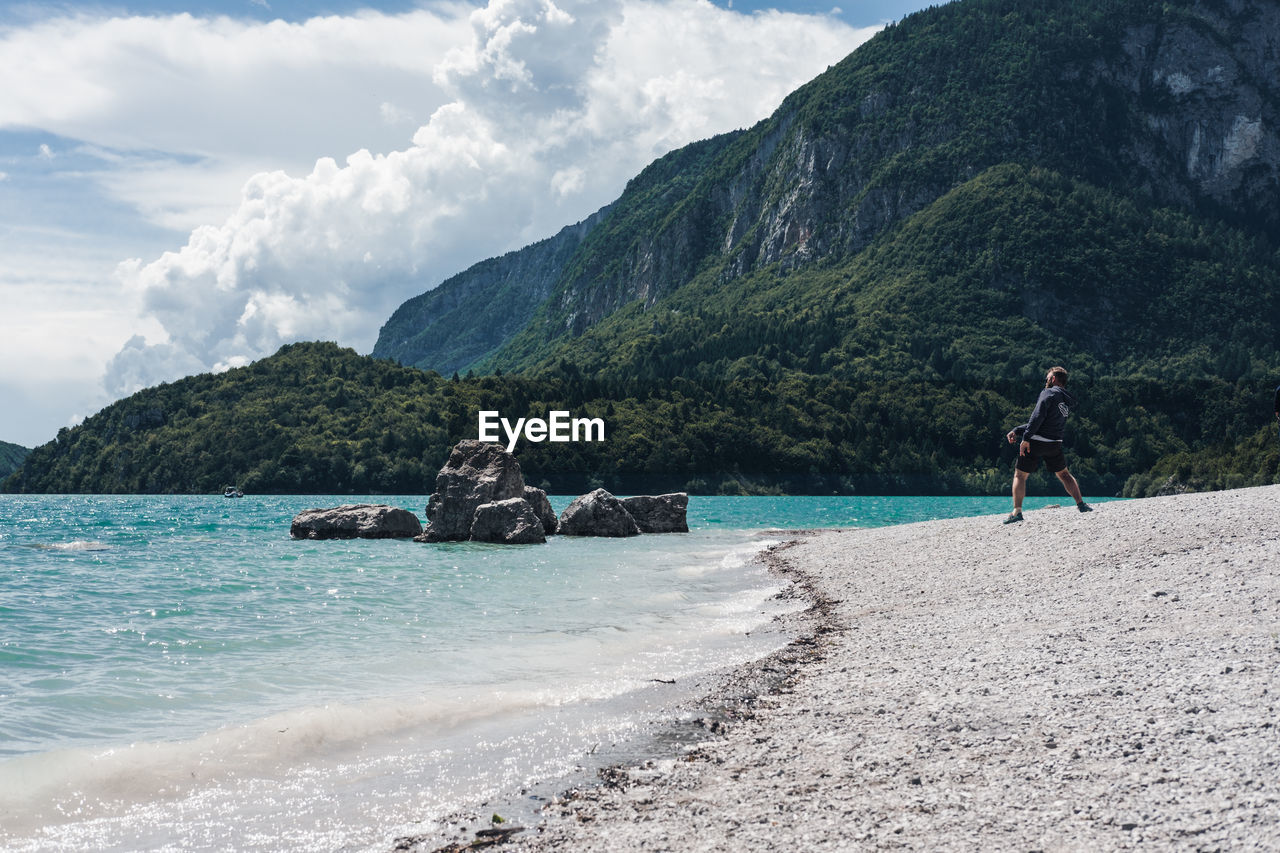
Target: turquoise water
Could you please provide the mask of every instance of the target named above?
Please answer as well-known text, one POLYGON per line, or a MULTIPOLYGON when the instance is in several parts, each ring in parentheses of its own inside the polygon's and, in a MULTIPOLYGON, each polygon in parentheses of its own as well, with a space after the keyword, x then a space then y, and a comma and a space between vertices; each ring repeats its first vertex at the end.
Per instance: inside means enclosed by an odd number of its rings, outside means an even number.
MULTIPOLYGON (((567 771, 592 745, 635 727, 646 709, 669 700, 661 685, 764 655, 784 640, 760 629, 786 606, 773 598, 783 585, 749 558, 770 540, 763 528, 869 526, 1007 511, 1008 498, 692 498, 689 534, 614 540, 552 538, 546 546, 424 545, 406 541, 292 541, 288 521, 301 509, 362 500, 349 497, 0 496, 0 847, 158 849, 192 846, 276 849, 382 849, 396 826, 404 827, 539 777, 567 771)), ((422 497, 372 498, 423 514, 422 497)))

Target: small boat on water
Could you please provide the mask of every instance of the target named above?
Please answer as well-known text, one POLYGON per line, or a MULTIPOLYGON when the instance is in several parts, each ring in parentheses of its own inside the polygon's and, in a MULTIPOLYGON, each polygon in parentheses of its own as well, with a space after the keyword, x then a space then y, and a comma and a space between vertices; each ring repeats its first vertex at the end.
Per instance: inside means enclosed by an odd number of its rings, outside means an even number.
POLYGON ((240 498, 244 497, 244 493, 237 488, 229 486, 224 489, 223 496, 225 498, 240 498))

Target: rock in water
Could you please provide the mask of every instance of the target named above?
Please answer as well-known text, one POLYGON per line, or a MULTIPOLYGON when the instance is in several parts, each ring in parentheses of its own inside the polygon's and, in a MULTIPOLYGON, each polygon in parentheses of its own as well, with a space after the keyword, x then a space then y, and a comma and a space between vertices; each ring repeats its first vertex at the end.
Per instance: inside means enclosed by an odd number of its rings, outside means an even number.
POLYGON ((290 536, 299 539, 406 538, 419 536, 424 531, 417 516, 406 510, 386 505, 362 504, 350 504, 332 508, 321 508, 305 510, 296 515, 291 523, 290 536))
POLYGON ((510 498, 505 500, 482 504, 475 510, 470 537, 472 541, 508 544, 533 544, 546 542, 543 523, 528 502, 522 498, 510 498))
POLYGON ((640 529, 621 501, 605 490, 601 488, 575 499, 559 517, 559 534, 569 536, 592 536, 619 537, 639 535, 640 529))
POLYGON ((642 533, 688 532, 687 517, 688 494, 682 492, 651 496, 638 496, 622 499, 622 504, 633 517, 642 533))
POLYGON ((530 505, 542 523, 545 535, 549 536, 557 533, 559 523, 545 491, 539 488, 525 485, 524 498, 530 505))
POLYGON ((475 511, 481 505, 524 496, 524 482, 520 466, 515 457, 497 444, 464 439, 454 447, 445 465, 438 474, 434 491, 426 506, 427 528, 418 540, 429 542, 470 540, 475 511))

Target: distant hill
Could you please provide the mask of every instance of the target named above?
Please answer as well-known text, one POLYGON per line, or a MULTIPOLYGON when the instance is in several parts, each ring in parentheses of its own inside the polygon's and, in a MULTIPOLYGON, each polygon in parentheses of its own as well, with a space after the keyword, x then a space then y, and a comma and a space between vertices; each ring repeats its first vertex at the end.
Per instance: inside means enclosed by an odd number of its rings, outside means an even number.
POLYGON ((332 344, 298 344, 283 348, 276 356, 222 374, 203 374, 144 390, 111 405, 31 452, 26 465, 5 483, 6 492, 218 493, 231 484, 250 492, 420 492, 428 476, 419 457, 424 446, 434 440, 443 446, 450 415, 441 413, 446 384, 438 376, 359 356, 332 344))
POLYGON ((608 207, 583 222, 566 228, 553 237, 507 255, 481 262, 438 287, 403 303, 382 328, 373 355, 415 366, 426 365, 444 375, 464 369, 491 353, 523 328, 529 317, 549 295, 561 270, 589 233, 607 212, 608 207))
POLYGON ((30 451, 29 449, 12 443, 0 441, 0 483, 20 467, 30 451))
MULTIPOLYGON (((797 492, 820 485, 830 491, 837 478, 795 476, 790 469, 802 453, 772 426, 744 421, 743 411, 699 393, 692 397, 670 389, 657 389, 642 399, 615 400, 604 385, 577 376, 530 378, 490 376, 456 380, 360 355, 328 342, 287 345, 272 357, 220 374, 204 374, 146 389, 113 404, 33 451, 22 469, 3 483, 8 492, 215 493, 232 484, 249 493, 428 493, 453 444, 477 433, 477 411, 487 409, 545 417, 553 408, 607 421, 604 443, 521 443, 516 450, 528 481, 559 493, 579 493, 604 484, 620 493, 665 491, 686 487, 698 492, 770 488, 797 492), (731 469, 739 452, 754 460, 751 479, 731 469), (671 424, 685 424, 681 438, 665 434, 671 424)), ((927 480, 906 484, 895 476, 873 481, 881 488, 915 491, 938 478, 931 473, 927 480)))

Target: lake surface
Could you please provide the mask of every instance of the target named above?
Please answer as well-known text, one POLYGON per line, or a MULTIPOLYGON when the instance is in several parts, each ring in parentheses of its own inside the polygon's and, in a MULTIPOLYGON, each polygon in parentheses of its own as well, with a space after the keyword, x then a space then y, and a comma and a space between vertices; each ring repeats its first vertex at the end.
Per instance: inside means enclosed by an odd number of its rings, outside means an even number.
MULTIPOLYGON (((1007 512, 1008 498, 870 497, 692 497, 689 506, 690 533, 615 539, 551 538, 546 545, 514 547, 461 543, 426 545, 405 541, 292 541, 288 523, 300 509, 366 501, 403 506, 424 518, 424 497, 0 496, 0 847, 7 849, 386 849, 392 838, 481 799, 571 771, 600 744, 624 738, 673 699, 667 685, 764 656, 787 641, 777 631, 759 630, 794 603, 774 599, 784 585, 751 558, 777 537, 764 528, 867 526, 1007 512)), ((1028 508, 1062 501, 1028 498, 1028 508)), ((570 499, 552 497, 558 512, 570 499)))

